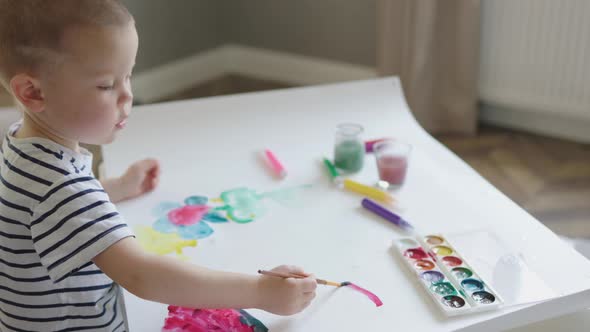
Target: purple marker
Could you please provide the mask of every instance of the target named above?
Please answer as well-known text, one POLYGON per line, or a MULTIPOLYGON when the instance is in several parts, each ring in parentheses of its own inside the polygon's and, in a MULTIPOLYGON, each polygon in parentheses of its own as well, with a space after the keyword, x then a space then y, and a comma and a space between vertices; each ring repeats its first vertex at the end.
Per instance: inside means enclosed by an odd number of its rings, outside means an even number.
POLYGON ((413 226, 406 221, 400 216, 396 214, 370 199, 364 198, 362 201, 362 206, 368 210, 389 221, 406 231, 411 232, 413 231, 413 226))

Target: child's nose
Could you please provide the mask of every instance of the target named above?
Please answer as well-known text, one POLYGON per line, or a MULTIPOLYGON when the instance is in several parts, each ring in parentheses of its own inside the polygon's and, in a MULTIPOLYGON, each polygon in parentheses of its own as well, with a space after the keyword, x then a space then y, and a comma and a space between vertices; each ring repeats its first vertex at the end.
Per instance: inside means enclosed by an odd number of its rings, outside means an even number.
POLYGON ((133 100, 133 94, 131 90, 132 89, 124 89, 121 95, 120 95, 118 104, 120 105, 131 104, 133 100))

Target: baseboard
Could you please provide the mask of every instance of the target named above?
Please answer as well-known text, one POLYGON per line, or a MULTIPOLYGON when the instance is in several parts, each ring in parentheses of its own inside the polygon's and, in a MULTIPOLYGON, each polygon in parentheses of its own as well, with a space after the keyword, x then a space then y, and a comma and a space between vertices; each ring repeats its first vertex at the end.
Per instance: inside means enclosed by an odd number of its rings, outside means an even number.
POLYGON ((230 45, 224 47, 226 58, 226 71, 258 78, 277 81, 297 85, 312 85, 366 79, 377 77, 376 69, 374 68, 319 58, 240 45, 230 45))
POLYGON ((233 44, 228 44, 183 59, 136 74, 133 79, 134 95, 139 102, 150 103, 182 91, 201 83, 226 74, 238 74, 296 85, 311 85, 374 78, 377 74, 374 68, 318 58, 233 44))
POLYGON ((480 122, 516 129, 518 129, 544 135, 576 141, 584 143, 590 143, 590 119, 569 118, 561 116, 528 110, 510 109, 505 107, 486 104, 482 104, 480 110, 480 122))

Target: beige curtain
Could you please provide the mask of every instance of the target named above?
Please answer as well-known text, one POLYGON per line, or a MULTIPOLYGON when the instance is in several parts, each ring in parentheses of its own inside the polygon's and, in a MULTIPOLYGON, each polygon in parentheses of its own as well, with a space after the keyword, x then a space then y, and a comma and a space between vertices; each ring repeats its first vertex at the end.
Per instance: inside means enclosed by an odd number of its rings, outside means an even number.
POLYGON ((381 75, 397 75, 401 77, 405 95, 414 114, 423 127, 432 133, 452 132, 474 134, 477 128, 477 81, 479 50, 480 12, 480 0, 377 0, 377 31, 377 58, 378 70, 381 75))

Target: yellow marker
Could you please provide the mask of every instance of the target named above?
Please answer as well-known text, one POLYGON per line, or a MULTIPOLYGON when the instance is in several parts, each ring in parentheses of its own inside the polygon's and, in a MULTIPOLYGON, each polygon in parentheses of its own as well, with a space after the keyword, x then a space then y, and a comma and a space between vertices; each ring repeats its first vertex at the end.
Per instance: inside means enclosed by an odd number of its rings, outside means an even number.
POLYGON ((388 193, 378 189, 357 182, 350 179, 345 179, 343 182, 344 188, 350 191, 358 193, 367 197, 387 203, 392 203, 394 200, 392 196, 388 193))
POLYGON ((175 233, 167 234, 161 233, 148 226, 140 226, 135 228, 138 240, 141 246, 148 252, 160 255, 165 255, 171 253, 175 253, 182 259, 187 259, 182 253, 183 247, 194 247, 198 244, 196 240, 185 240, 176 234, 175 233))

